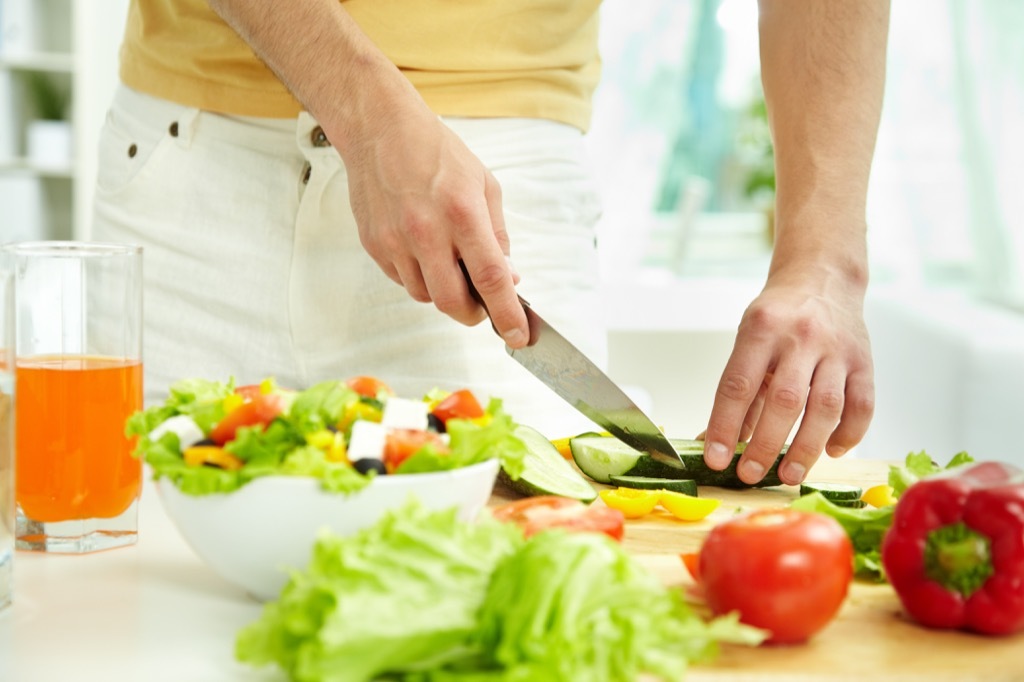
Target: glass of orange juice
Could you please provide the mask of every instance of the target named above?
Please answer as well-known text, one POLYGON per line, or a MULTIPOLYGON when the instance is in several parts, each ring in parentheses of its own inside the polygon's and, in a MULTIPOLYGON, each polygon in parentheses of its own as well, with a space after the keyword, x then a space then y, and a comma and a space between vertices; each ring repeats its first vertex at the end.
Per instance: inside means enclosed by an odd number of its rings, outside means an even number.
POLYGON ((14 301, 13 274, 6 259, 0 259, 0 611, 9 605, 12 598, 12 579, 15 538, 14 456, 14 368, 13 364, 14 328, 14 301))
POLYGON ((137 534, 137 507, 141 489, 141 461, 133 456, 134 442, 125 435, 126 419, 142 407, 142 252, 139 246, 77 242, 25 242, 4 246, 14 263, 16 308, 15 493, 17 510, 16 548, 79 554, 136 543, 137 534))

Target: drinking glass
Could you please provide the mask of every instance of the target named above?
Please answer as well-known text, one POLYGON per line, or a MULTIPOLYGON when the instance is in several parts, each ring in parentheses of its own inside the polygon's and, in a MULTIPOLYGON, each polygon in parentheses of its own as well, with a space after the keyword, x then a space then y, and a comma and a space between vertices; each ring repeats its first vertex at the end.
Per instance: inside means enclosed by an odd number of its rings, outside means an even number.
POLYGON ((16 546, 20 549, 81 554, 135 543, 137 535, 137 509, 141 486, 141 461, 133 456, 134 440, 125 436, 126 419, 142 407, 142 250, 137 246, 78 242, 26 242, 3 247, 13 259, 15 271, 16 347, 15 378, 18 389, 15 402, 16 546))
POLYGON ((7 259, 0 253, 0 611, 9 605, 12 598, 12 579, 15 530, 14 413, 14 301, 13 276, 7 259))

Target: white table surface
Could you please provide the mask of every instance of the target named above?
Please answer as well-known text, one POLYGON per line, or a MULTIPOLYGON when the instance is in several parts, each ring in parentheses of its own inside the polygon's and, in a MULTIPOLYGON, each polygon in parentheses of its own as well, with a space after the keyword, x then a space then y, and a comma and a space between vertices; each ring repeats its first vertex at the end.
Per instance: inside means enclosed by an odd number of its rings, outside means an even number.
POLYGON ((148 471, 140 503, 138 544, 87 555, 64 555, 19 551, 14 558, 14 605, 0 613, 0 682, 90 682, 151 681, 200 682, 285 680, 283 674, 272 668, 257 669, 235 662, 233 654, 236 632, 259 616, 262 605, 206 567, 182 539, 164 511, 148 471))

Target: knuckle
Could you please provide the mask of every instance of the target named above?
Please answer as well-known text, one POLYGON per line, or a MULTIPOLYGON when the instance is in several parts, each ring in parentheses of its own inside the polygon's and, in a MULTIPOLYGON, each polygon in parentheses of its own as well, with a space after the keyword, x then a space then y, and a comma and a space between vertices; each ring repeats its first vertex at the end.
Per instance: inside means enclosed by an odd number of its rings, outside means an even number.
POLYGON ((486 264, 473 277, 474 284, 479 292, 485 295, 494 293, 501 290, 509 282, 507 270, 503 265, 495 264, 486 264))
POLYGON ((823 329, 819 321, 812 317, 802 317, 796 321, 795 326, 794 333, 797 339, 805 344, 813 342, 819 339, 823 334, 823 329))
MULTIPOLYGON (((403 215, 402 222, 402 231, 413 243, 422 244, 428 240, 433 231, 431 221, 427 215, 423 213, 415 211, 408 211, 403 215)), ((398 235, 393 232, 384 234, 382 241, 388 248, 397 248, 399 241, 398 235)))
POLYGON ((787 411, 792 411, 799 410, 804 404, 804 393, 791 386, 781 386, 773 389, 767 399, 770 403, 787 411))
POLYGON ((827 389, 812 392, 809 402, 811 407, 824 413, 829 415, 838 416, 841 412, 844 406, 845 398, 841 391, 834 389, 827 389))
POLYGON ((742 324, 752 332, 759 334, 766 332, 776 326, 778 318, 777 314, 767 306, 753 304, 747 308, 742 320, 742 324))
POLYGON ((865 417, 869 417, 874 414, 875 402, 873 391, 868 393, 856 394, 849 397, 848 403, 846 408, 852 414, 865 417))
POLYGON ((758 385, 747 376, 738 372, 727 372, 722 378, 717 392, 726 399, 740 401, 753 399, 758 389, 758 385))
POLYGON ((472 219, 475 213, 475 203, 466 197, 461 195, 451 196, 445 205, 445 217, 450 221, 457 226, 464 226, 472 223, 472 219))

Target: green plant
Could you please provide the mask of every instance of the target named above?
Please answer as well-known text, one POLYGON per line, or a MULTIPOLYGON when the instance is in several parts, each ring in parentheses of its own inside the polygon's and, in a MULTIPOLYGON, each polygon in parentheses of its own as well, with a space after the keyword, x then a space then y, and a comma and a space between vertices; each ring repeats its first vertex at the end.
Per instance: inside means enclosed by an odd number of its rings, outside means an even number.
POLYGON ((766 196, 770 199, 774 197, 776 184, 773 147, 767 117, 766 103, 761 95, 753 100, 748 108, 738 136, 738 142, 742 156, 750 169, 744 184, 744 196, 751 199, 766 196))
POLYGON ((38 72, 31 72, 26 75, 26 85, 32 104, 32 109, 36 118, 47 120, 64 120, 70 101, 70 91, 68 87, 64 87, 56 78, 49 74, 38 72))

